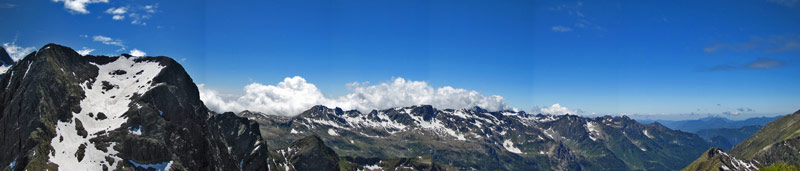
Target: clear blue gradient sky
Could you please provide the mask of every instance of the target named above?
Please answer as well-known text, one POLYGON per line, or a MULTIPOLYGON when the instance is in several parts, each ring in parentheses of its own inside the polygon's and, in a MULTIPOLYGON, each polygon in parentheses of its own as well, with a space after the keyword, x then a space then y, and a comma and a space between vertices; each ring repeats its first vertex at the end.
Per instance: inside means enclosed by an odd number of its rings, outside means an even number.
POLYGON ((354 81, 375 83, 391 81, 393 77, 424 81, 435 87, 450 86, 478 91, 486 95, 501 95, 509 105, 525 110, 556 103, 595 114, 666 114, 676 116, 691 114, 769 115, 790 113, 800 109, 800 6, 796 0, 627 1, 509 1, 458 0, 450 1, 375 1, 371 0, 339 1, 322 0, 206 1, 113 0, 84 4, 87 13, 80 12, 80 8, 49 0, 0 0, 0 42, 23 47, 40 47, 51 41, 81 50, 85 46, 94 55, 127 53, 134 48, 152 55, 169 56, 181 61, 196 82, 225 93, 241 94, 243 86, 253 82, 272 84, 282 81, 284 77, 301 76, 331 97, 347 94, 346 84, 354 81), (125 13, 116 14, 108 8, 126 7, 125 13), (97 35, 112 39, 95 41, 97 35), (121 15, 123 19, 115 20, 113 15, 121 15))

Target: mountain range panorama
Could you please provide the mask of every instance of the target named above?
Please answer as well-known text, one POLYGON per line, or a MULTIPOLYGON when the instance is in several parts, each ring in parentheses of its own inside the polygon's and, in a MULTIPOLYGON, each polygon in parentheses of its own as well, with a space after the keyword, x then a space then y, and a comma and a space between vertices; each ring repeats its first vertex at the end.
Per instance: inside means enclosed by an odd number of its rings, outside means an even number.
MULTIPOLYGON (((702 138, 696 134, 673 130, 659 123, 643 124, 625 116, 582 117, 575 115, 553 115, 508 111, 490 111, 477 107, 466 109, 439 109, 429 105, 389 108, 365 113, 317 105, 293 117, 268 115, 252 111, 217 113, 208 109, 200 99, 197 86, 179 63, 168 57, 99 56, 81 55, 70 48, 55 44, 48 44, 18 61, 6 61, 7 54, 0 52, 0 59, 7 68, 0 81, 0 123, 2 127, 0 149, 7 152, 0 157, 4 170, 291 170, 606 170, 676 170, 688 167, 698 156, 709 158, 728 156, 722 150, 714 149, 702 138)), ((779 150, 793 150, 791 145, 768 145, 778 141, 793 143, 794 130, 784 130, 795 125, 794 119, 784 119, 796 113, 767 124, 754 135, 732 149, 733 158, 703 160, 725 162, 740 161, 748 165, 724 165, 729 168, 749 168, 762 167, 777 161, 790 161, 795 156, 779 157, 779 150), (751 149, 769 147, 767 152, 751 149), (774 141, 762 142, 763 137, 774 141)))

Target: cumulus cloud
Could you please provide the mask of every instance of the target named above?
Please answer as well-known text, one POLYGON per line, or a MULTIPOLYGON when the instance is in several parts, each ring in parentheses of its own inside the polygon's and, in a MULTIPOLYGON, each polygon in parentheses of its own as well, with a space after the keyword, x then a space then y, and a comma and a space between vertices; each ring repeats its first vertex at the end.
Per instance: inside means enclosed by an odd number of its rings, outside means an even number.
POLYGON ((100 42, 107 45, 112 45, 120 47, 121 48, 117 51, 121 51, 126 49, 126 47, 123 43, 122 40, 112 38, 100 35, 96 35, 92 37, 93 41, 100 42))
POLYGON ((84 56, 87 55, 88 55, 96 49, 92 49, 85 47, 84 46, 81 50, 77 50, 77 53, 84 56))
POLYGON ((97 3, 106 3, 110 2, 107 0, 53 0, 53 2, 62 2, 64 3, 64 7, 70 11, 72 13, 82 14, 86 14, 90 13, 86 8, 88 4, 97 3))
POLYGON ((136 57, 141 57, 146 56, 146 53, 143 51, 137 49, 133 49, 130 51, 130 55, 136 57))
POLYGON ((313 84, 308 82, 302 77, 297 76, 286 78, 276 85, 265 85, 257 83, 252 83, 244 87, 245 94, 241 96, 226 95, 207 88, 203 85, 199 86, 201 98, 210 109, 221 112, 228 111, 238 112, 245 110, 259 111, 267 114, 280 115, 295 115, 315 105, 325 105, 331 107, 340 107, 347 110, 354 109, 366 112, 375 109, 382 109, 396 107, 428 104, 440 108, 466 108, 477 106, 493 111, 502 110, 516 110, 503 101, 503 97, 494 95, 486 96, 474 91, 455 88, 447 86, 438 88, 434 88, 423 81, 408 81, 402 78, 396 78, 389 82, 372 85, 365 83, 352 83, 348 84, 350 92, 343 96, 332 98, 327 97, 313 84))
POLYGON ((578 109, 577 110, 573 109, 570 109, 561 105, 557 103, 552 105, 548 107, 540 108, 541 107, 536 107, 531 111, 535 113, 537 113, 536 112, 544 114, 561 115, 567 114, 576 115, 581 114, 584 112, 578 109))
POLYGON ((4 48, 5 48, 7 52, 14 61, 18 61, 35 50, 37 49, 33 46, 29 47, 24 47, 16 45, 15 41, 10 42, 12 43, 4 43, 2 44, 4 48))

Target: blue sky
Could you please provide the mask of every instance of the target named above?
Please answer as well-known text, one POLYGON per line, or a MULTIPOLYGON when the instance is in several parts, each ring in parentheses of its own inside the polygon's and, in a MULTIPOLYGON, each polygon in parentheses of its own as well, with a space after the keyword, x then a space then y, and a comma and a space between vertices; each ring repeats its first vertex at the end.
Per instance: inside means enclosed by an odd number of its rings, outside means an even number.
POLYGON ((81 50, 85 46, 94 55, 116 55, 136 49, 151 55, 168 56, 180 61, 198 84, 230 96, 244 93, 243 87, 253 83, 276 85, 287 77, 300 76, 331 98, 351 94, 346 85, 353 82, 386 83, 398 78, 424 82, 435 88, 450 86, 489 95, 500 95, 508 105, 524 110, 558 104, 590 114, 666 114, 670 116, 704 116, 711 114, 735 117, 792 113, 800 108, 800 31, 800 3, 795 0, 683 1, 371 1, 169 1, 143 0, 91 0, 85 3, 44 0, 0 0, 0 42, 21 47, 40 47, 51 41, 81 50), (85 8, 65 4, 83 4, 85 8), (113 11, 122 7, 125 12, 113 11))

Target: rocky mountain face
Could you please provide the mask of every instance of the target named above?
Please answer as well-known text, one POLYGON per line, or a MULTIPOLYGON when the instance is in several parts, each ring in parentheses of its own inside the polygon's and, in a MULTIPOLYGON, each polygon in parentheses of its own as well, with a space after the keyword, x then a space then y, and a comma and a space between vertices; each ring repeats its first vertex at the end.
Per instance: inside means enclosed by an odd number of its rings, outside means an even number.
POLYGON ((263 149, 257 154, 250 154, 260 148, 266 148, 255 123, 237 117, 232 114, 212 116, 199 98, 197 87, 181 65, 168 57, 133 57, 126 55, 117 57, 95 56, 81 56, 68 47, 53 44, 49 44, 28 55, 2 75, 0 87, 0 150, 4 151, 0 158, 4 170, 127 170, 137 169, 174 170, 234 170, 264 165, 267 153, 263 149), (246 167, 239 163, 248 163, 246 167))
POLYGON ((8 72, 0 74, 0 150, 5 151, 0 157, 1 170, 271 170, 367 170, 371 169, 444 170, 442 166, 435 163, 429 158, 413 158, 385 159, 352 157, 342 158, 318 137, 312 135, 282 147, 283 150, 270 150, 257 122, 228 113, 217 114, 208 110, 200 99, 196 86, 180 64, 168 57, 133 57, 125 54, 116 57, 98 56, 81 56, 70 48, 54 44, 49 44, 8 67, 8 72))
MULTIPOLYGON (((659 124, 641 124, 627 117, 606 117, 588 118, 571 115, 534 115, 521 112, 506 111, 490 112, 480 108, 454 110, 450 109, 439 110, 431 106, 417 106, 377 110, 365 113, 321 106, 316 106, 294 117, 275 116, 246 111, 239 113, 240 117, 245 117, 260 123, 263 137, 273 147, 290 146, 296 140, 312 135, 318 135, 336 152, 345 156, 354 156, 413 159, 417 156, 430 156, 433 162, 453 166, 459 169, 498 170, 675 170, 684 167, 710 147, 703 139, 694 134, 671 130, 659 124)), ((290 150, 277 148, 277 153, 286 152, 290 150)))
POLYGON ((291 143, 288 147, 276 149, 270 152, 271 158, 268 159, 269 165, 268 170, 284 170, 288 171, 293 170, 333 171, 335 170, 350 171, 373 170, 422 170, 433 171, 456 170, 454 168, 437 164, 429 157, 399 158, 368 158, 347 156, 341 157, 331 148, 325 145, 325 142, 318 136, 312 134, 291 143))
POLYGON ((711 149, 716 153, 725 154, 726 157, 739 160, 724 160, 717 158, 710 158, 705 155, 701 157, 685 168, 684 170, 711 170, 726 169, 721 166, 727 166, 742 165, 744 164, 749 165, 756 169, 736 169, 739 170, 753 170, 767 166, 783 163, 794 165, 800 165, 800 154, 798 153, 800 145, 800 110, 792 114, 787 115, 767 124, 751 136, 732 148, 729 153, 725 153, 718 149, 711 149))
POLYGON ((753 163, 738 159, 726 153, 722 149, 716 148, 712 148, 703 153, 703 155, 694 162, 682 170, 698 171, 701 170, 730 170, 753 171, 759 169, 753 163))

